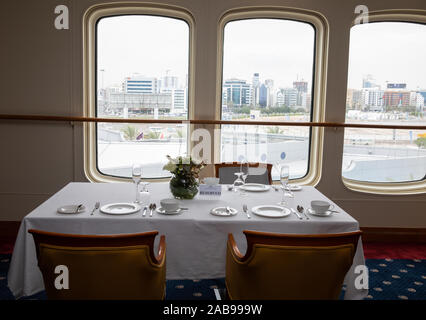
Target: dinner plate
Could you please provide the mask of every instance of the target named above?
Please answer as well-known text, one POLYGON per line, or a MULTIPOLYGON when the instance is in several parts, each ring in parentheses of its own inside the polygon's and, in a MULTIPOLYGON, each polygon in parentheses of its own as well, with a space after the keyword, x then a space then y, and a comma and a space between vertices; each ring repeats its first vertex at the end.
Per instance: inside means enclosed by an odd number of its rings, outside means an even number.
POLYGON ((85 206, 81 206, 79 210, 77 212, 77 209, 78 205, 67 205, 59 208, 57 210, 58 213, 69 214, 76 214, 81 213, 85 211, 85 206))
POLYGON ((292 191, 298 191, 302 189, 303 188, 299 185, 292 184, 288 184, 289 189, 292 191))
POLYGON ((255 214, 259 216, 274 218, 279 218, 288 216, 292 213, 291 212, 288 208, 283 207, 274 205, 260 205, 262 206, 257 206, 252 208, 251 211, 255 214))
POLYGON ((122 215, 131 214, 139 211, 141 208, 138 204, 132 203, 112 203, 102 206, 100 209, 101 212, 106 214, 117 215, 122 215))
POLYGON ((214 208, 209 212, 213 215, 220 216, 232 216, 236 215, 238 211, 234 208, 228 208, 230 209, 228 213, 227 209, 226 211, 226 207, 216 207, 218 208, 214 208))
POLYGON ((164 208, 160 207, 156 209, 156 213, 157 212, 161 214, 168 215, 174 215, 179 214, 184 210, 180 208, 176 210, 170 211, 166 211, 164 208))
POLYGON ((334 212, 330 211, 327 211, 323 213, 319 213, 315 212, 316 211, 310 208, 307 209, 309 210, 307 210, 309 214, 316 216, 323 217, 327 217, 333 215, 334 212))
POLYGON ((247 183, 239 187, 241 189, 245 191, 249 191, 258 192, 266 191, 270 189, 270 187, 271 186, 262 184, 254 183, 247 183))

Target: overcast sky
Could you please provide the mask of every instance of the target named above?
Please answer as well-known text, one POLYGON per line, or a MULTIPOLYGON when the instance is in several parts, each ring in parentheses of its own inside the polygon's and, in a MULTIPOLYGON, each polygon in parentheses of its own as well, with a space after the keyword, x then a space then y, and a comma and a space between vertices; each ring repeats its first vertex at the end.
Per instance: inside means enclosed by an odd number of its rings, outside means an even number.
MULTIPOLYGON (((169 75, 178 76, 183 83, 188 71, 188 48, 189 44, 188 25, 183 21, 170 18, 146 16, 122 16, 102 19, 98 26, 98 68, 106 71, 98 73, 100 85, 108 86, 121 83, 125 77, 138 73, 146 76, 163 77, 169 69, 169 75)), ((306 23, 273 19, 259 19, 229 22, 225 28, 224 61, 224 79, 235 77, 251 81, 254 72, 260 73, 260 80, 273 79, 275 87, 291 87, 294 80, 306 79, 311 85, 313 56, 314 28, 306 23)), ((426 88, 426 25, 395 23, 368 24, 352 27, 351 39, 348 86, 352 88, 360 88, 364 75, 371 74, 383 88, 385 81, 396 82, 406 82, 409 89, 426 88)))

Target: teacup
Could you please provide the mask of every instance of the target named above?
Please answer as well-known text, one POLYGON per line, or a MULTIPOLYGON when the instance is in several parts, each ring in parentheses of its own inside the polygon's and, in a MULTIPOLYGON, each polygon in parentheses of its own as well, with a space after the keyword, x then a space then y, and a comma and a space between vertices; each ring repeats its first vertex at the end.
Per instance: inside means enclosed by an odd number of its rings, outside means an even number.
POLYGON ((160 201, 161 206, 166 212, 169 211, 175 211, 179 209, 179 202, 174 199, 164 199, 160 201))
POLYGON ((331 205, 329 202, 320 200, 314 200, 312 201, 311 202, 311 207, 316 213, 321 214, 325 214, 328 210, 332 210, 334 207, 334 205, 331 205))

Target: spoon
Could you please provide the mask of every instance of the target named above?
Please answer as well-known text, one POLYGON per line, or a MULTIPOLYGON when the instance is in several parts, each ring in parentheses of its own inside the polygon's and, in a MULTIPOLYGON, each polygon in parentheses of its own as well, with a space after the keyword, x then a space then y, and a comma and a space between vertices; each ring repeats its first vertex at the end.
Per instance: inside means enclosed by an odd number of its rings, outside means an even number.
POLYGON ((301 213, 303 213, 307 220, 311 219, 309 217, 304 210, 304 209, 303 207, 298 205, 297 208, 297 210, 301 213))
POLYGON ((79 205, 78 205, 75 211, 75 213, 78 213, 80 209, 83 205, 81 204, 79 205))
POLYGON ((154 203, 153 202, 152 207, 150 213, 150 217, 154 216, 153 215, 153 210, 157 209, 156 208, 156 204, 154 203))

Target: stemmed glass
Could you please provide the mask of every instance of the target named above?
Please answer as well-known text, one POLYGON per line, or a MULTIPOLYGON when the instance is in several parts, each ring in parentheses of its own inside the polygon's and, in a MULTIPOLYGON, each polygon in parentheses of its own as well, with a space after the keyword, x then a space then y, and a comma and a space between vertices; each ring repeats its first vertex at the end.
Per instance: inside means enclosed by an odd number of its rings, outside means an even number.
POLYGON ((138 187, 141 180, 142 170, 141 165, 139 164, 133 164, 132 169, 132 178, 136 186, 136 198, 134 202, 135 203, 140 203, 140 198, 139 187, 138 187))
MULTIPOLYGON (((249 174, 249 163, 246 161, 245 161, 241 163, 240 170, 242 174, 241 175, 244 185, 246 184, 246 180, 249 174)), ((247 194, 243 191, 242 190, 241 195, 245 195, 247 194)))
POLYGON ((286 203, 285 199, 287 186, 289 179, 289 166, 285 165, 282 165, 280 168, 280 181, 282 185, 283 195, 281 202, 278 204, 285 207, 286 203))
POLYGON ((244 182, 241 177, 243 173, 241 172, 235 172, 237 173, 233 173, 237 176, 237 178, 234 182, 233 185, 234 189, 233 187, 234 192, 237 192, 239 188, 239 187, 244 185, 244 182))

